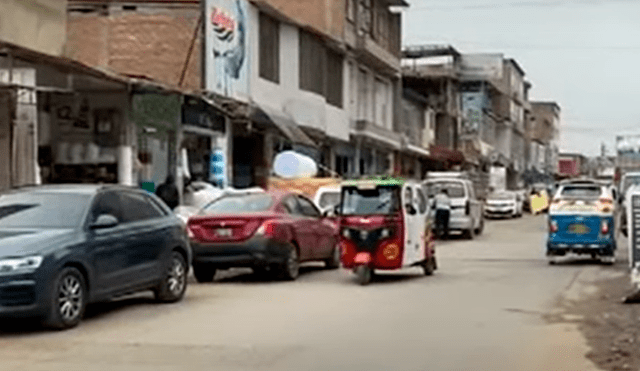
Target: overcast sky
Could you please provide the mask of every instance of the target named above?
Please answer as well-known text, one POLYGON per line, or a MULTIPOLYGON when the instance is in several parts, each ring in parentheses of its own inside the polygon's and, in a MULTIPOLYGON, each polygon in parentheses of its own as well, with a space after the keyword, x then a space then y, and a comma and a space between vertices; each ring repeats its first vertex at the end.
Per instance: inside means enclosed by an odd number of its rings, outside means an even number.
POLYGON ((577 1, 557 0, 409 0, 410 7, 404 11, 403 30, 404 45, 439 43, 451 44, 463 53, 485 52, 490 53, 503 53, 507 57, 516 59, 526 72, 526 79, 534 85, 529 94, 531 100, 555 101, 562 107, 561 126, 561 150, 580 152, 589 155, 599 155, 602 141, 607 146, 609 156, 614 154, 614 140, 617 133, 640 133, 640 0, 581 0, 577 1))

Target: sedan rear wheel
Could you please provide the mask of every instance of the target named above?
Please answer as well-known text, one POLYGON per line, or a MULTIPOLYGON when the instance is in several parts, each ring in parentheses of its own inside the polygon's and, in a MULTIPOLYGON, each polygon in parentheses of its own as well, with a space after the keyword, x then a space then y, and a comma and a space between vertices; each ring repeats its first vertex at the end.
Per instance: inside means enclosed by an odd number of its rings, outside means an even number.
POLYGON ((340 267, 341 263, 341 254, 340 245, 338 244, 337 243, 332 252, 332 256, 331 258, 326 260, 325 262, 326 268, 331 269, 337 269, 340 267))
POLYGON ((76 268, 66 267, 58 274, 53 287, 52 300, 50 304, 50 312, 48 316, 45 320, 45 324, 53 328, 60 329, 67 329, 77 326, 83 316, 86 304, 86 287, 84 279, 82 275, 76 268))
POLYGON ((299 275, 299 259, 297 250, 295 246, 290 246, 287 258, 285 262, 282 267, 281 273, 281 277, 286 280, 295 280, 299 275))
POLYGON ((178 252, 174 251, 172 254, 171 261, 166 269, 164 277, 158 288, 154 292, 157 300, 169 303, 178 301, 182 299, 186 290, 187 282, 187 275, 188 269, 184 257, 178 252))

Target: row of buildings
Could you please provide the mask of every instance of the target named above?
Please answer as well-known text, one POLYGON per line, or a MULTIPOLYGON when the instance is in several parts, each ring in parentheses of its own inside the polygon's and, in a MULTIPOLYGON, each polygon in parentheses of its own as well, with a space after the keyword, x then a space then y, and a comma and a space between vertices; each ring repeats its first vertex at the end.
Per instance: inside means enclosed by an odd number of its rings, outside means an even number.
POLYGON ((72 0, 8 0, 0 3, 0 14, 5 15, 0 23, 0 150, 0 189, 27 184, 100 181, 157 186, 169 173, 241 187, 266 185, 276 153, 290 148, 316 159, 323 174, 356 177, 369 174, 389 174, 421 178, 426 171, 456 168, 488 175, 493 167, 504 168, 510 188, 551 178, 556 171, 559 133, 560 108, 555 102, 529 102, 530 84, 521 65, 499 54, 464 54, 449 46, 416 46, 401 48, 401 10, 409 5, 403 0, 72 0))

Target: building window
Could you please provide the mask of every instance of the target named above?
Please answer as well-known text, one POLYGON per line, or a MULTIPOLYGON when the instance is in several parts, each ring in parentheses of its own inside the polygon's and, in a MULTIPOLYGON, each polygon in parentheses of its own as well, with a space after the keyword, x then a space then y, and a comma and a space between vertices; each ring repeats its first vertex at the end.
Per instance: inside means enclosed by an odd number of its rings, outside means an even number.
POLYGON ((316 93, 325 96, 325 81, 326 59, 327 54, 324 46, 318 37, 309 33, 304 31, 300 31, 299 50, 299 67, 300 89, 316 93))
POLYGON ((279 22, 263 13, 260 13, 259 20, 259 76, 267 80, 277 83, 279 83, 279 53, 280 49, 279 44, 279 22))
POLYGON ((369 100, 369 95, 368 82, 369 80, 367 71, 363 69, 358 69, 358 120, 368 120, 369 100))
POLYGON ((376 78, 375 81, 375 103, 374 101, 375 109, 375 123, 386 128, 391 129, 388 124, 389 96, 389 84, 382 79, 376 78))
POLYGON ((353 62, 348 62, 349 80, 349 111, 351 119, 357 119, 357 105, 358 85, 357 74, 358 70, 356 66, 355 66, 353 62))
POLYGON ((343 56, 331 50, 327 50, 327 61, 326 98, 328 103, 337 107, 342 108, 343 106, 343 56))
POLYGON ((366 33, 371 34, 372 28, 372 23, 373 13, 372 9, 371 0, 360 0, 359 7, 359 16, 358 18, 359 28, 366 33))
POLYGON ((358 0, 346 0, 346 12, 347 20, 351 22, 355 22, 356 14, 356 1, 358 0))

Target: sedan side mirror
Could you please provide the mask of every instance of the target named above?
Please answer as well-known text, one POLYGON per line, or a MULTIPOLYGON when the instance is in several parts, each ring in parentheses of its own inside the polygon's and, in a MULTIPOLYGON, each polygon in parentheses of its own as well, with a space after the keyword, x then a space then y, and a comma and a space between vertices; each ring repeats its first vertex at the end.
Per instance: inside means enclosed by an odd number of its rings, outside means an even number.
POLYGON ((98 217, 95 222, 91 224, 90 228, 93 229, 102 229, 115 227, 118 223, 118 219, 112 215, 108 214, 103 214, 99 216, 98 217))

